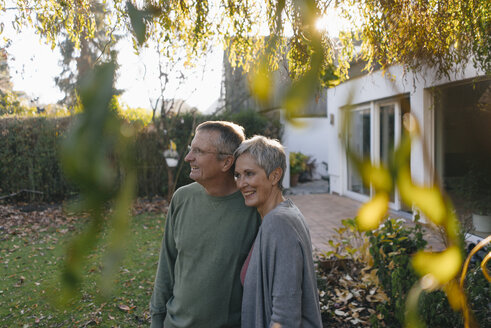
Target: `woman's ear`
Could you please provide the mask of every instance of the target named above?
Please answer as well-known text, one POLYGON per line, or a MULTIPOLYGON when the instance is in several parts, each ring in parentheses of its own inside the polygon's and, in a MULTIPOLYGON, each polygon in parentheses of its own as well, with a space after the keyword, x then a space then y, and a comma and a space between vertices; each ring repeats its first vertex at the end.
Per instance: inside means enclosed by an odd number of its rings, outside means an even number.
POLYGON ((279 166, 278 168, 274 169, 269 176, 269 179, 272 184, 273 185, 277 185, 279 181, 281 178, 283 171, 279 166))

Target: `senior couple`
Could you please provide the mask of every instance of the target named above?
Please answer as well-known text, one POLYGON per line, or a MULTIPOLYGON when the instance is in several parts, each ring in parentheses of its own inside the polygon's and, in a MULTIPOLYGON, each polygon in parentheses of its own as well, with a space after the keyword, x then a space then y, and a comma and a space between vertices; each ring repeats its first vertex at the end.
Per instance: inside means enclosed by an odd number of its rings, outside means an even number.
POLYGON ((191 167, 190 178, 196 182, 178 189, 173 196, 168 212, 153 293, 150 304, 151 327, 208 327, 322 327, 309 232, 302 215, 292 201, 284 198, 282 192, 282 182, 286 166, 286 156, 280 142, 259 136, 245 140, 243 128, 233 123, 222 121, 209 121, 198 125, 189 152, 185 158, 191 167))

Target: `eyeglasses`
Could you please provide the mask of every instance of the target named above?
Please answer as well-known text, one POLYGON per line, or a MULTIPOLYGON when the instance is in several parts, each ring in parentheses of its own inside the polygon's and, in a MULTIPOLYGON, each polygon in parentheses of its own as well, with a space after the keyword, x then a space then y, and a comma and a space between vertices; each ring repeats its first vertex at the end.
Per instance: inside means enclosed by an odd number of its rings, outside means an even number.
POLYGON ((207 154, 216 154, 229 156, 233 154, 228 153, 213 151, 208 151, 202 150, 199 148, 194 148, 190 146, 188 146, 188 152, 198 157, 207 154))

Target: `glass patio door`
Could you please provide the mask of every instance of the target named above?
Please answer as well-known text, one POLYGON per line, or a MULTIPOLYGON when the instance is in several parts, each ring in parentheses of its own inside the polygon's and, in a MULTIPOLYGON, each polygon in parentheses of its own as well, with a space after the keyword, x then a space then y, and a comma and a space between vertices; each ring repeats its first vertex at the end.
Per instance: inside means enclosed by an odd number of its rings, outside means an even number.
MULTIPOLYGON (((395 141, 395 104, 387 104, 389 105, 379 106, 379 161, 387 167, 389 162, 389 158, 394 150, 395 141)), ((393 191, 390 195, 390 201, 393 202, 395 201, 395 192, 393 191)))
MULTIPOLYGON (((359 157, 365 159, 371 159, 370 142, 370 108, 362 108, 364 109, 355 110, 351 116, 351 128, 349 132, 348 141, 351 150, 359 157)), ((347 172, 348 180, 348 190, 352 192, 370 196, 370 189, 363 185, 362 180, 358 172, 352 162, 348 158, 348 168, 347 172)))
MULTIPOLYGON (((353 110, 350 115, 350 129, 347 141, 351 150, 360 158, 364 160, 370 160, 373 164, 381 163, 387 166, 392 155, 395 147, 400 141, 402 113, 409 110, 409 103, 407 97, 400 100, 372 102, 353 110)), ((347 181, 346 190, 350 197, 363 201, 373 195, 373 190, 369 187, 363 185, 361 178, 353 164, 347 157, 347 168, 346 175, 347 181)), ((401 209, 401 204, 397 192, 393 191, 390 195, 391 208, 397 209, 401 209)))

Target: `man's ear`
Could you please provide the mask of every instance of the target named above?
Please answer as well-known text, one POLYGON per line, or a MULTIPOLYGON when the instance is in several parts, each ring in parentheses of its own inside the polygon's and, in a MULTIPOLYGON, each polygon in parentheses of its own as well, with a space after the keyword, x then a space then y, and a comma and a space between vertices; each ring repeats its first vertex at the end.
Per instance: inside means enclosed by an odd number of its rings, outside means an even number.
POLYGON ((222 171, 225 172, 229 171, 232 167, 234 163, 234 156, 230 155, 227 155, 225 159, 222 167, 222 171))
POLYGON ((283 171, 281 167, 278 167, 271 172, 269 176, 269 179, 272 184, 273 185, 277 185, 279 181, 280 180, 283 173, 283 171))

